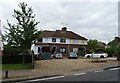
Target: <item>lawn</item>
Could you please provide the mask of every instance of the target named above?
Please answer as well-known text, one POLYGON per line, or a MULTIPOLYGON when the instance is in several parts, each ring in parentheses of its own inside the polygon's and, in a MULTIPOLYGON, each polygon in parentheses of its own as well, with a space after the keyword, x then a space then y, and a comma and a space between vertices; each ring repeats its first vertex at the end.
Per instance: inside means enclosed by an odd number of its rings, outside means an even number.
MULTIPOLYGON (((32 64, 2 64, 2 70, 21 70, 32 69, 32 64)), ((0 64, 0 66, 1 66, 1 65, 0 64)))

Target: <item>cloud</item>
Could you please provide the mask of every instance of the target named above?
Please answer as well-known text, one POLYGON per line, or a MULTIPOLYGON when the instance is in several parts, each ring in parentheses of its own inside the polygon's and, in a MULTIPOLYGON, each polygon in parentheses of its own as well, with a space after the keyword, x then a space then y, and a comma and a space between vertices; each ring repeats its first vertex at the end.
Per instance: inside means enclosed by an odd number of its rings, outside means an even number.
MULTIPOLYGON (((27 6, 32 6, 33 10, 33 11, 36 15, 36 20, 40 22, 39 26, 38 24, 38 28, 39 30, 43 29, 52 30, 61 29, 61 27, 64 26, 60 23, 68 24, 68 30, 74 31, 75 32, 89 39, 98 39, 98 40, 107 42, 113 39, 114 35, 114 34, 118 34, 118 22, 117 24, 118 19, 118 15, 117 0, 101 0, 96 0, 98 1, 92 0, 91 2, 87 0, 81 1, 83 0, 75 1, 77 2, 70 0, 71 1, 59 0, 52 0, 51 2, 47 0, 42 1, 38 0, 34 1, 35 0, 12 0, 10 1, 6 0, 2 0, 0 6, 0 12, 2 12, 1 16, 0 14, 0 18, 2 21, 2 25, 8 26, 6 24, 6 20, 8 19, 11 23, 15 23, 15 21, 12 16, 14 8, 15 9, 19 9, 18 6, 19 3, 23 1, 24 1, 29 5, 27 6)), ((2 29, 4 33, 4 29, 2 27, 2 29)))

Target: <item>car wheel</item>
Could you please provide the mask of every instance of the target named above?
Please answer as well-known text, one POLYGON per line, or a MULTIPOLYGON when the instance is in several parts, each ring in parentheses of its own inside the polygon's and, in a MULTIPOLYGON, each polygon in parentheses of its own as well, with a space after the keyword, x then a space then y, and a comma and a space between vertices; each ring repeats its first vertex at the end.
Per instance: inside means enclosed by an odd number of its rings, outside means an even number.
POLYGON ((100 56, 100 58, 104 58, 104 56, 100 56))
POLYGON ((90 58, 90 56, 87 56, 87 58, 90 58))

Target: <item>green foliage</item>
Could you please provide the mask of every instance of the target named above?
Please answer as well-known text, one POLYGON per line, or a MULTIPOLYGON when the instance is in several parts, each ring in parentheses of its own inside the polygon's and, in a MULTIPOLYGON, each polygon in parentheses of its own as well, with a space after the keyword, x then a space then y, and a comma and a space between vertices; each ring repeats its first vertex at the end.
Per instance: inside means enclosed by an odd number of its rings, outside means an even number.
POLYGON ((18 47, 16 47, 8 45, 4 45, 3 55, 6 56, 13 56, 22 52, 21 51, 18 47))
POLYGON ((17 21, 17 23, 16 24, 12 24, 8 21, 7 21, 9 28, 6 28, 6 33, 3 37, 4 41, 6 42, 11 46, 13 46, 19 48, 23 51, 29 50, 31 47, 32 41, 34 40, 39 36, 40 32, 38 32, 36 28, 38 28, 35 26, 37 26, 39 22, 35 22, 35 13, 34 15, 31 7, 27 7, 27 3, 26 5, 23 1, 23 3, 21 3, 18 5, 20 9, 21 10, 14 10, 14 14, 12 15, 17 21))
POLYGON ((95 50, 98 45, 97 46, 98 42, 97 40, 91 40, 91 39, 87 42, 88 44, 88 48, 94 50, 95 50))
POLYGON ((120 45, 117 45, 117 47, 115 51, 115 55, 116 54, 120 56, 120 45))
POLYGON ((116 39, 112 40, 112 41, 108 43, 107 48, 104 50, 111 56, 115 56, 120 55, 120 49, 119 42, 120 44, 119 39, 116 39))
POLYGON ((107 47, 106 49, 105 47, 105 52, 108 53, 109 56, 111 56, 115 53, 113 52, 116 50, 111 47, 107 47))
POLYGON ((91 39, 86 43, 88 44, 87 47, 87 53, 92 53, 97 50, 99 49, 100 51, 101 47, 99 45, 97 40, 93 40, 91 39))
POLYGON ((113 40, 107 44, 109 45, 107 46, 117 47, 118 43, 118 41, 117 40, 113 40))
POLYGON ((77 50, 77 55, 80 56, 84 56, 86 52, 86 49, 81 47, 82 48, 79 48, 78 52, 77 50))

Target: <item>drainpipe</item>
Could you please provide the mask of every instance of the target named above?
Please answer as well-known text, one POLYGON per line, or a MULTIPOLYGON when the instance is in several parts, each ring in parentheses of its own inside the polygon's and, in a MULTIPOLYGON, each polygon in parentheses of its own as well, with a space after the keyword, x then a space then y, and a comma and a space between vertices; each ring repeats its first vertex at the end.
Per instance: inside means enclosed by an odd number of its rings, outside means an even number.
POLYGON ((70 51, 70 40, 68 43, 68 55, 70 51))

